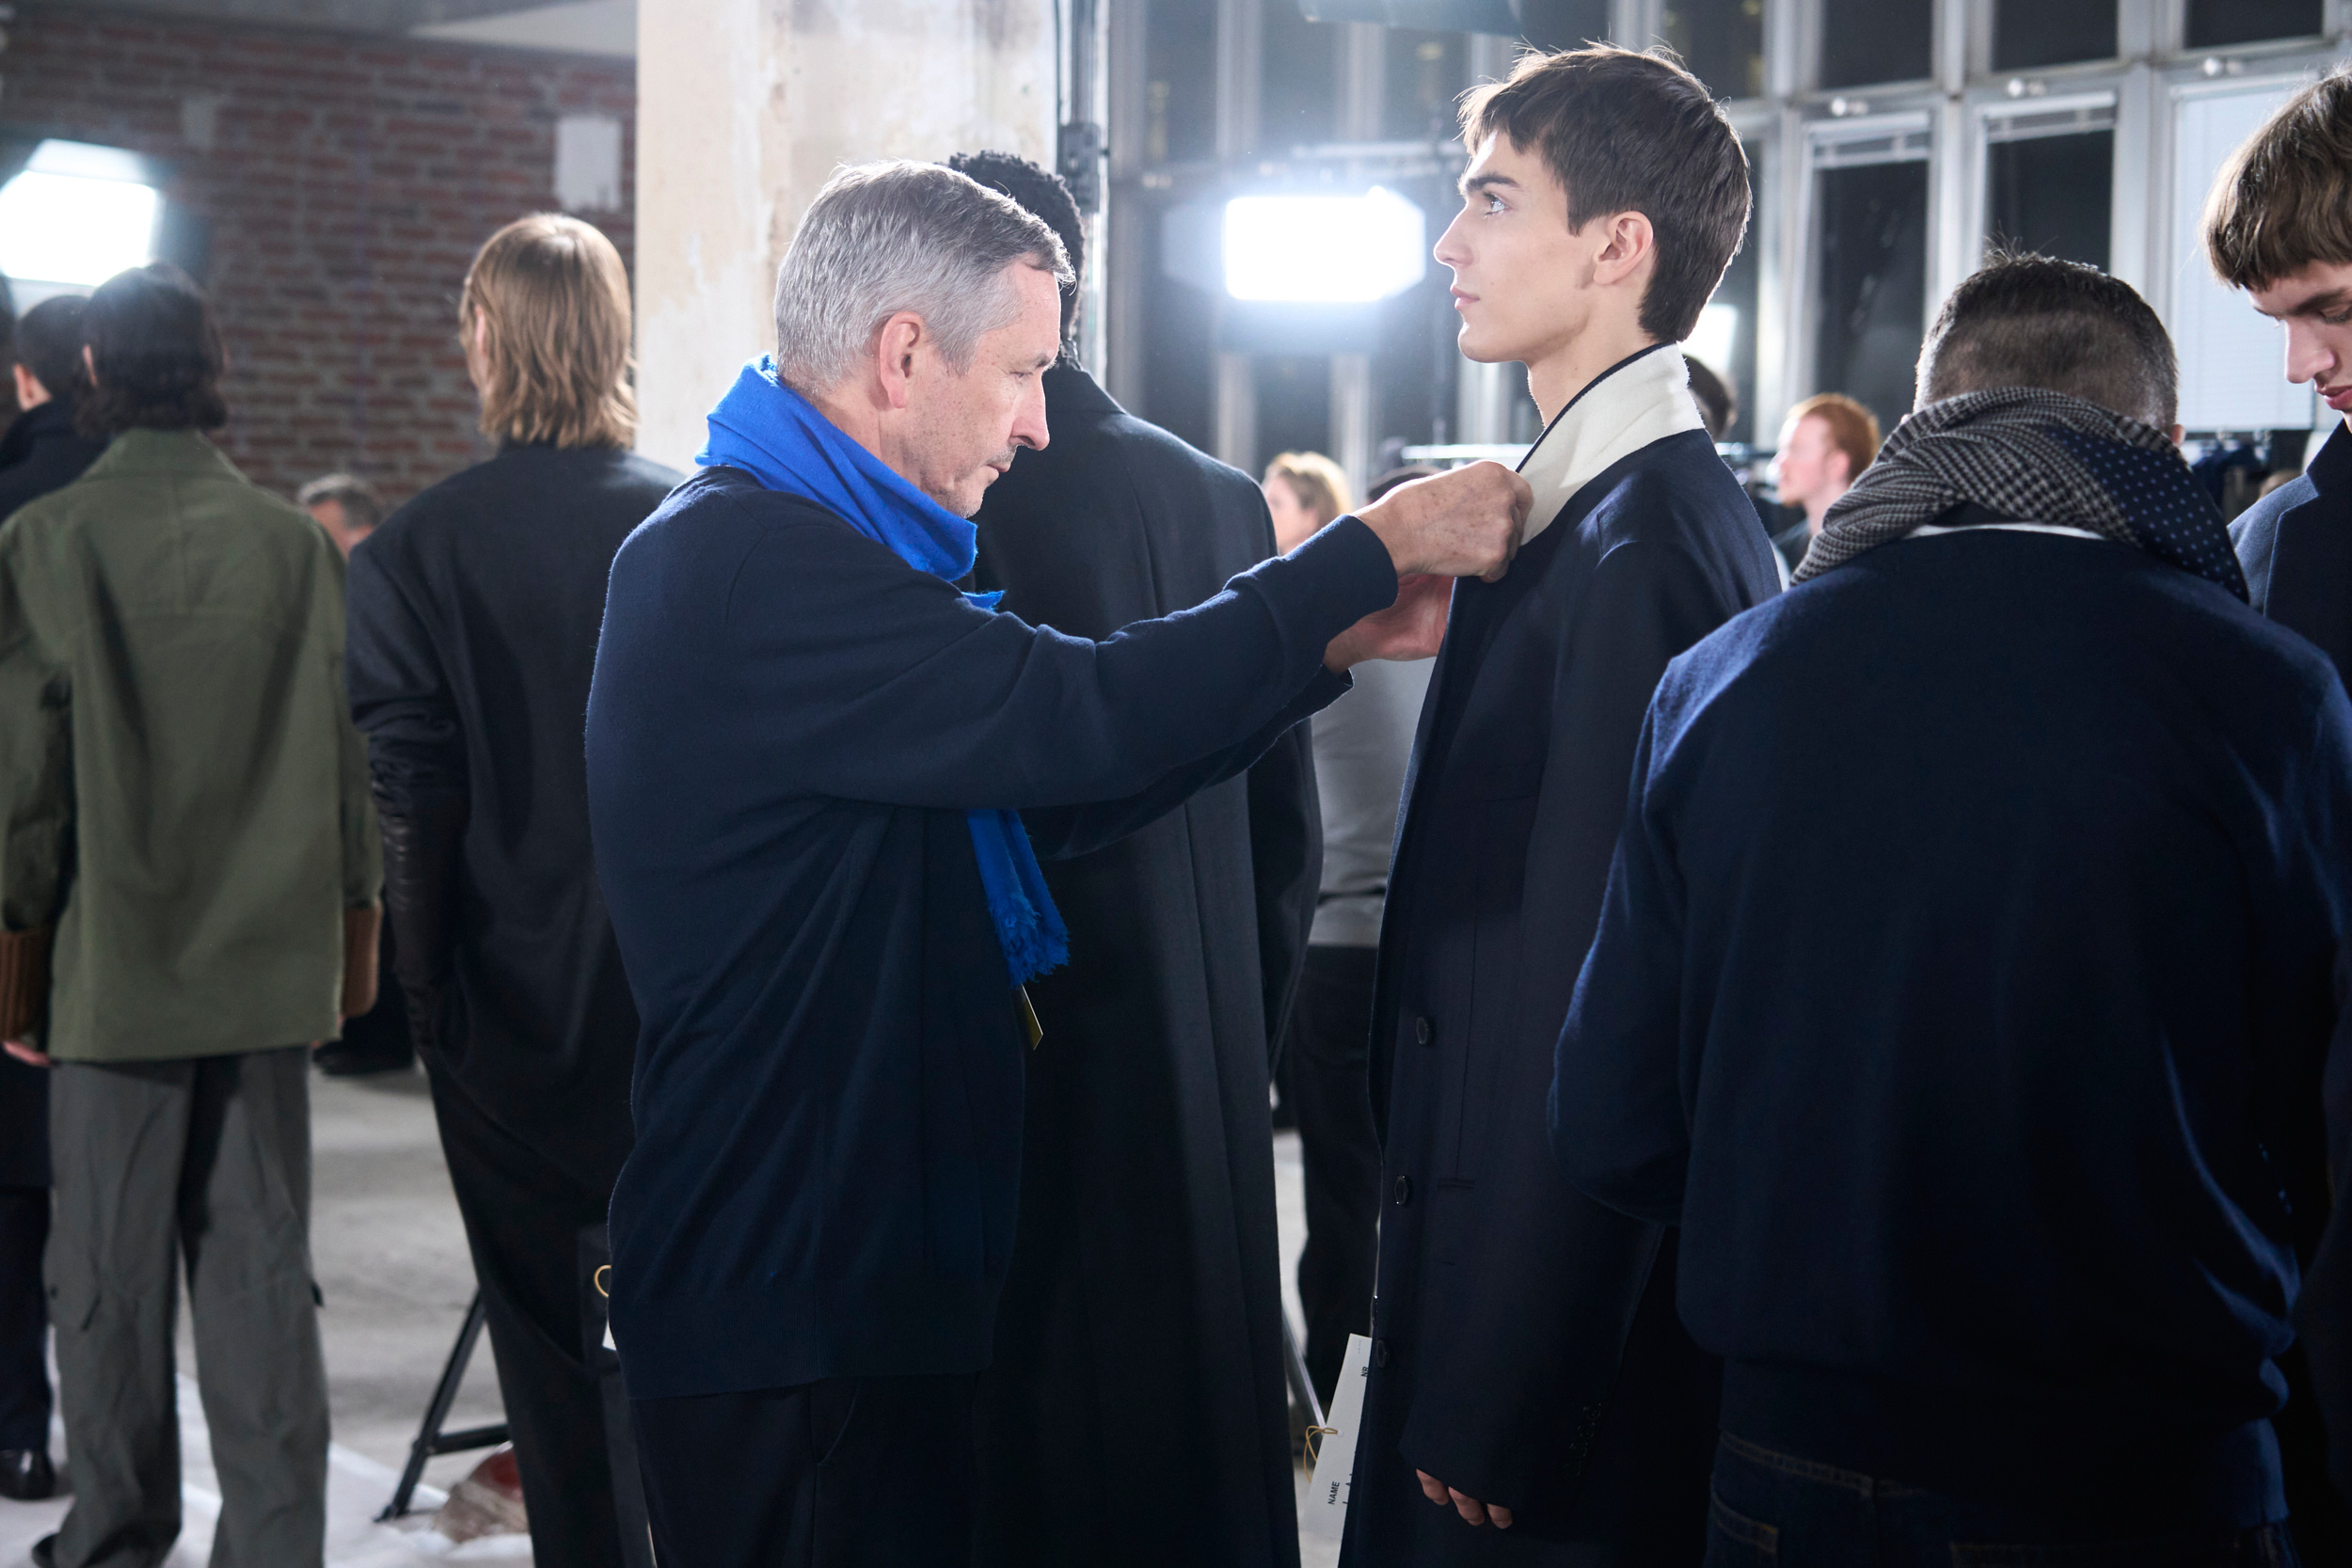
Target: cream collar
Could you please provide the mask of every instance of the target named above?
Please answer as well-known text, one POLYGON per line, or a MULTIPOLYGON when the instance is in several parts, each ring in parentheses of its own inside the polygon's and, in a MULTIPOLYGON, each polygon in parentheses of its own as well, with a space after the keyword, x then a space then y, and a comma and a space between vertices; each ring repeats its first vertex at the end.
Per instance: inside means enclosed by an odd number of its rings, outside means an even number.
POLYGON ((1522 544, 1544 531, 1586 483, 1623 458, 1664 437, 1705 427, 1689 388, 1688 367, 1677 346, 1667 342, 1616 366, 1579 393, 1554 420, 1518 467, 1534 492, 1522 544))

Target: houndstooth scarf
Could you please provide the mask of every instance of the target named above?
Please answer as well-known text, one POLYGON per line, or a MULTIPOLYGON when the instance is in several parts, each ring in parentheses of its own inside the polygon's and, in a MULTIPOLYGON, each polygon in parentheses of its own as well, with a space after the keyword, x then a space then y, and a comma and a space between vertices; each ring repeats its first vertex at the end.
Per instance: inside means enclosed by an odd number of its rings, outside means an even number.
POLYGON ((1874 462, 1830 511, 1793 578, 1805 581, 1882 545, 1903 538, 1954 506, 1973 502, 2009 518, 2083 530, 2140 548, 2180 568, 2217 582, 2244 601, 2249 593, 2223 518, 2166 434, 2074 396, 2036 388, 2006 388, 1958 396, 1928 405, 1907 418, 1887 439, 1874 462))

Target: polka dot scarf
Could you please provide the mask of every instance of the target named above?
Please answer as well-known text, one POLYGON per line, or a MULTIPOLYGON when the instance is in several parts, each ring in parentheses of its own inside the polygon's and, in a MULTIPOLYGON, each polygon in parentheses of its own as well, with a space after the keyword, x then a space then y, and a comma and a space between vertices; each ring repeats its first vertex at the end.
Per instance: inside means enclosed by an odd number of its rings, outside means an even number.
POLYGON ((1972 502, 2010 519, 2082 529, 2133 546, 2247 598, 2248 591, 2225 522, 2167 434, 2078 398, 2036 388, 2008 388, 1966 394, 1931 404, 1903 420, 1850 491, 1833 505, 1794 578, 1802 582, 1905 535, 1959 504, 1972 502))

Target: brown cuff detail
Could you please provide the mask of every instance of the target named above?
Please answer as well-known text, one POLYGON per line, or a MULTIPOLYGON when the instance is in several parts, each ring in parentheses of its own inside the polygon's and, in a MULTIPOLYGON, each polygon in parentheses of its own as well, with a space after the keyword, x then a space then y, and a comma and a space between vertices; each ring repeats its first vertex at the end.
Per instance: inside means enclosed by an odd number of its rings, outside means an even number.
POLYGON ((0 932, 0 1039, 26 1039, 44 1019, 48 995, 51 928, 46 927, 17 932, 0 932))
POLYGON ((380 906, 374 903, 344 911, 343 978, 341 1015, 346 1021, 372 1010, 377 998, 380 906))

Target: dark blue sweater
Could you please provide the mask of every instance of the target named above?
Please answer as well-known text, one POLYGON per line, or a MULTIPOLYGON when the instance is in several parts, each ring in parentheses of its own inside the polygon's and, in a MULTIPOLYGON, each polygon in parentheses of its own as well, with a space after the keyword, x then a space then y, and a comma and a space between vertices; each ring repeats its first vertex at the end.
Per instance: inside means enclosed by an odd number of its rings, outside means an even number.
MULTIPOLYGON (((1351 518, 1237 578, 1207 604, 1092 643, 982 610, 808 500, 764 490, 739 470, 700 473, 629 537, 614 562, 587 719, 590 806, 597 867, 643 1024, 632 1100, 637 1139, 612 1199, 612 1323, 632 1396, 657 1398, 787 1386, 827 1377, 975 1371, 988 1363, 995 1299, 1013 1241, 1025 1040, 985 902, 964 813, 972 807, 1022 808, 1041 855, 1077 853, 1107 843, 1253 761, 1275 736, 1347 688, 1320 664, 1328 639, 1395 596, 1393 568, 1376 536, 1351 518)), ((1073 1049, 1046 1017, 1041 1050, 1073 1049)))
POLYGON ((1603 917, 1558 1049, 1552 1138, 1569 1180, 1604 1203, 1683 1226, 1678 1308, 1698 1341, 1725 1357, 1724 1430, 1834 1465, 1996 1501, 2245 1527, 2283 1513, 2271 1415, 2298 1279, 2291 1206, 2320 1201, 2319 1083, 2334 1016, 2330 974, 2352 891, 2352 710, 2328 661, 2213 585, 2122 546, 2048 534, 1973 530, 1883 546, 1730 623, 1673 664, 1653 701, 1603 917))

